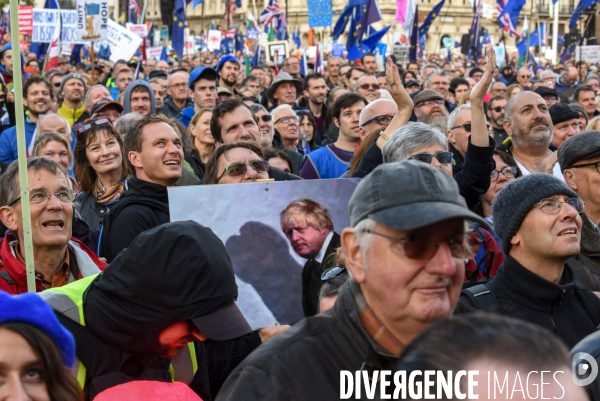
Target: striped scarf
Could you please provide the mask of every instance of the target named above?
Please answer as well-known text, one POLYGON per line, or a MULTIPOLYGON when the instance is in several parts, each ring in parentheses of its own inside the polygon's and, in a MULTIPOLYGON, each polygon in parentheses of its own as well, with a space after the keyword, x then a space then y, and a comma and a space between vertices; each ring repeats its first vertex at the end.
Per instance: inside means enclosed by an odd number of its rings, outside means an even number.
POLYGON ((94 193, 97 199, 98 203, 107 206, 112 204, 118 201, 126 189, 126 180, 124 176, 120 181, 116 183, 107 190, 106 190, 98 178, 94 189, 94 193))

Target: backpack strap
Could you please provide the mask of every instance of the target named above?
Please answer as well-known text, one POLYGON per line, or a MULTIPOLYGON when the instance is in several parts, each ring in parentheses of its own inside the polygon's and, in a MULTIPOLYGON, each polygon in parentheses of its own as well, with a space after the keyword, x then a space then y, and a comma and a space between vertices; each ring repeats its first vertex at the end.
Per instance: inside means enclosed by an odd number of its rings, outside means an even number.
POLYGON ((486 284, 479 284, 462 290, 461 295, 467 296, 475 308, 482 311, 492 313, 500 313, 500 309, 497 300, 490 287, 486 284))
POLYGON ((575 288, 576 293, 580 300, 586 312, 591 319, 593 323, 596 327, 596 329, 600 328, 600 309, 596 306, 598 297, 589 290, 587 289, 581 284, 577 281, 575 288))
POLYGON ((9 284, 13 285, 17 284, 16 283, 13 278, 9 275, 8 271, 4 270, 0 270, 0 278, 1 278, 8 282, 9 284))

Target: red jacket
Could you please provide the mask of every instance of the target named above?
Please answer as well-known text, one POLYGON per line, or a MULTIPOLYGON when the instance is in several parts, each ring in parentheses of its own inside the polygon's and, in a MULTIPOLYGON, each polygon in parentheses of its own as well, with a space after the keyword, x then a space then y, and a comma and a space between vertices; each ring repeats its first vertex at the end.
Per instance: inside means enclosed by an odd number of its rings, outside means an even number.
POLYGON ((478 262, 480 263, 490 270, 490 277, 494 277, 496 274, 499 268, 504 262, 505 257, 503 253, 492 235, 488 231, 481 227, 477 227, 479 228, 471 234, 478 236, 484 234, 485 238, 481 238, 481 244, 478 254, 475 258, 469 259, 465 266, 465 281, 471 281, 473 282, 482 280, 486 278, 481 270, 477 271, 476 279, 472 276, 476 271, 478 262), (485 255, 484 261, 480 259, 485 255))
MULTIPOLYGON (((16 240, 9 232, 0 242, 0 290, 4 291, 11 294, 19 294, 27 292, 27 280, 25 267, 15 256, 12 248, 10 244, 16 240)), ((102 272, 108 265, 99 259, 94 253, 76 238, 72 237, 67 246, 70 248, 76 259, 78 270, 78 279, 102 272)), ((36 279, 36 288, 37 292, 42 292, 42 287, 41 280, 36 279)))

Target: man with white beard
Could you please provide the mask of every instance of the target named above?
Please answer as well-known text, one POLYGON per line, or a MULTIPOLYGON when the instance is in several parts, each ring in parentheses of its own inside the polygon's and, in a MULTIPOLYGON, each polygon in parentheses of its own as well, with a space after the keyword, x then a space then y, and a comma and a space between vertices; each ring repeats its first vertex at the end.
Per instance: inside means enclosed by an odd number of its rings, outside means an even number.
POLYGON ((442 133, 447 131, 448 112, 446 109, 444 102, 444 97, 436 91, 429 89, 427 89, 422 91, 414 97, 414 112, 417 118, 417 121, 437 127, 442 133))

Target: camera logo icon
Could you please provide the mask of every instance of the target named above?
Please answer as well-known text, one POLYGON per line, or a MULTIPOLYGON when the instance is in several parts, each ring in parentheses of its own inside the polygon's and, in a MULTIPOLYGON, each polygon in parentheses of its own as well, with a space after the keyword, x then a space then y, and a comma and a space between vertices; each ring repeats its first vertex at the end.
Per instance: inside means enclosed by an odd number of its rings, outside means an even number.
POLYGON ((598 377, 598 364, 595 358, 593 358, 590 354, 583 352, 574 353, 572 360, 572 375, 574 383, 579 386, 586 386, 592 383, 598 377))

